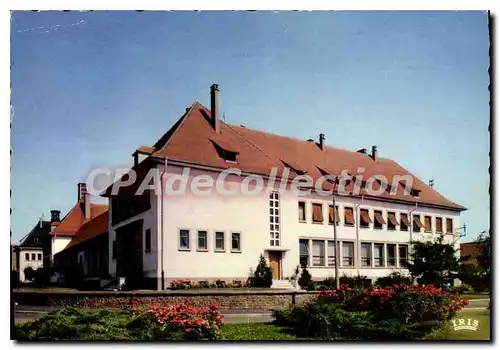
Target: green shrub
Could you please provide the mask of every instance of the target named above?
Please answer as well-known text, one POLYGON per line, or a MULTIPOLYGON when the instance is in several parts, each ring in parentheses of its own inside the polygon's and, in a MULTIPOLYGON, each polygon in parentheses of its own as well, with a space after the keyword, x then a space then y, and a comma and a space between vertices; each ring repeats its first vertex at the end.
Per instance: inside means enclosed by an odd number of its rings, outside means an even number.
POLYGON ((370 287, 372 285, 372 281, 368 277, 359 275, 352 277, 347 276, 343 275, 345 276, 340 277, 340 284, 347 284, 349 287, 354 288, 358 288, 362 289, 370 287))
POLYGON ((393 285, 400 284, 411 284, 412 282, 411 277, 402 274, 398 272, 394 272, 386 276, 378 278, 375 283, 375 286, 379 288, 385 288, 393 285))
POLYGON ((271 287, 272 283, 272 271, 267 265, 266 261, 263 255, 260 255, 259 262, 257 266, 251 279, 251 286, 259 288, 267 288, 271 287))
POLYGON ((308 271, 305 265, 304 267, 303 265, 301 274, 298 280, 298 282, 299 286, 303 289, 307 289, 311 287, 309 286, 312 285, 312 277, 310 273, 308 271))

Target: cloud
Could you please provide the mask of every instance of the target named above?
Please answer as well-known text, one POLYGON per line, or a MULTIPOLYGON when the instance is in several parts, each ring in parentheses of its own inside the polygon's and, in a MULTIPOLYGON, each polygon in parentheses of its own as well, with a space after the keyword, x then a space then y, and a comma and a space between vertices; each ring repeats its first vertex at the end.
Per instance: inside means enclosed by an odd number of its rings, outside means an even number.
POLYGON ((43 32, 47 33, 65 28, 68 28, 78 26, 87 23, 87 21, 85 20, 80 20, 80 21, 72 23, 73 24, 63 25, 59 24, 48 26, 42 26, 23 29, 17 30, 18 33, 24 33, 34 31, 39 32, 43 32))

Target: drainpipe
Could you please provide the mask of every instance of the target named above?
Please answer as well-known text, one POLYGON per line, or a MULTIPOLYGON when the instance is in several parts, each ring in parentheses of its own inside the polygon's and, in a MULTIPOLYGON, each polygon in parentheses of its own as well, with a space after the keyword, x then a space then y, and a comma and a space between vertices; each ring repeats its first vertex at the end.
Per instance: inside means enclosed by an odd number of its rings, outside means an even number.
MULTIPOLYGON (((409 262, 412 250, 412 246, 413 242, 412 238, 413 226, 413 222, 412 213, 417 210, 418 206, 418 202, 416 203, 415 204, 415 208, 409 211, 409 219, 410 223, 409 232, 409 245, 408 250, 407 263, 409 262)), ((414 276, 411 276, 412 280, 413 283, 414 277, 414 276)), ((399 261, 398 264, 399 266, 399 261)))
POLYGON ((356 257, 355 262, 356 260, 357 273, 359 277, 360 273, 360 253, 359 232, 359 208, 363 203, 364 197, 362 194, 361 199, 361 203, 356 205, 355 208, 355 215, 356 235, 356 257))
POLYGON ((165 156, 165 163, 162 171, 160 177, 160 219, 161 220, 160 225, 161 234, 160 235, 161 239, 160 252, 161 275, 161 289, 165 291, 164 268, 164 251, 163 247, 164 243, 164 221, 163 217, 164 207, 163 201, 164 202, 163 194, 164 186, 163 179, 164 181, 164 174, 166 173, 167 163, 168 158, 165 156))

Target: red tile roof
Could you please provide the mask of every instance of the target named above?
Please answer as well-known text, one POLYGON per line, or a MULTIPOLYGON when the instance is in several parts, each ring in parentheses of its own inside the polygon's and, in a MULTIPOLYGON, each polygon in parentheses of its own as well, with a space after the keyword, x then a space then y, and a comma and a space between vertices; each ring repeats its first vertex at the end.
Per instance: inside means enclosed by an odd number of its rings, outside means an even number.
MULTIPOLYGON (((392 185, 394 176, 412 175, 413 179, 413 188, 420 190, 418 199, 411 195, 404 194, 404 184, 398 184, 396 194, 392 195, 387 191, 378 196, 388 200, 396 200, 458 210, 467 209, 447 199, 395 162, 387 158, 379 157, 374 161, 369 155, 337 148, 326 146, 321 150, 316 143, 289 137, 277 135, 220 122, 220 134, 216 133, 210 123, 210 110, 200 104, 196 101, 166 134, 155 143, 153 157, 157 156, 225 169, 237 167, 242 171, 256 174, 269 175, 273 167, 278 168, 278 176, 281 175, 286 163, 310 175, 315 180, 323 175, 321 170, 333 175, 340 175, 343 169, 348 170, 352 174, 358 174, 358 167, 365 168, 362 174, 365 180, 373 175, 384 175, 388 180, 388 184, 392 185), (213 144, 214 140, 239 153, 235 164, 220 158, 213 144)), ((346 189, 352 189, 355 184, 351 183, 346 189)), ((324 188, 327 189, 329 184, 325 183, 324 188)), ((291 173, 290 179, 297 174, 291 173)))
POLYGON ((74 236, 79 229, 87 222, 107 211, 107 205, 103 204, 90 204, 91 214, 89 220, 85 220, 82 203, 77 203, 68 213, 63 219, 59 225, 51 232, 52 235, 63 236, 74 236))
POLYGON ((72 247, 96 237, 107 232, 108 232, 108 219, 109 221, 108 213, 108 209, 102 213, 84 223, 77 232, 65 249, 72 247))

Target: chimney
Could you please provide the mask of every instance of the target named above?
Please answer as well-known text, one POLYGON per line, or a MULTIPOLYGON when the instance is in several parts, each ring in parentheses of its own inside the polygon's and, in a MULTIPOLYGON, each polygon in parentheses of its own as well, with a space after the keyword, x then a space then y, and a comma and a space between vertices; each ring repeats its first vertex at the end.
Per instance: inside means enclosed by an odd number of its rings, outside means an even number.
POLYGON ((56 222, 60 222, 60 211, 58 210, 52 210, 50 211, 51 215, 51 223, 56 222))
POLYGON ((220 116, 219 95, 219 88, 217 84, 213 84, 210 89, 211 99, 211 110, 212 126, 216 132, 216 133, 220 133, 220 116))
POLYGON ((359 150, 356 152, 363 154, 367 154, 367 149, 365 148, 363 148, 359 150))
POLYGON ((324 150, 325 136, 323 133, 320 133, 319 136, 319 148, 322 150, 324 150))
POLYGON ((79 183, 78 186, 78 193, 79 197, 78 198, 78 202, 80 203, 86 220, 90 219, 90 195, 87 191, 86 184, 84 183, 79 183))
POLYGON ((86 184, 84 183, 78 183, 78 202, 83 202, 85 194, 87 191, 86 184))
POLYGON ((372 154, 371 156, 374 161, 376 160, 377 156, 377 146, 373 145, 372 148, 372 154))

